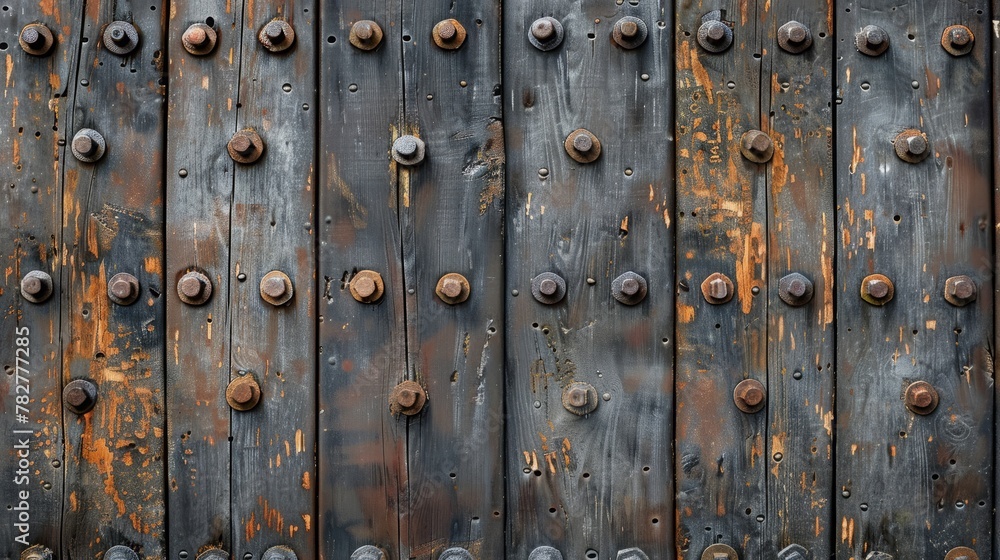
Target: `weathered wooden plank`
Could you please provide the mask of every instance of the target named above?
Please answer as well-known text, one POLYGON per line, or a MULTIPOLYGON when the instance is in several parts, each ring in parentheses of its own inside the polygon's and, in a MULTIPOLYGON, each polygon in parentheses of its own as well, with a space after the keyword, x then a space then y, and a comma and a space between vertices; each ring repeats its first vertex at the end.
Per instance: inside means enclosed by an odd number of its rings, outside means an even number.
POLYGON ((236 165, 231 222, 231 261, 229 275, 237 279, 230 292, 231 326, 231 377, 252 376, 260 386, 260 402, 251 411, 233 411, 232 495, 233 555, 236 559, 248 554, 258 558, 271 546, 288 546, 301 558, 316 558, 315 507, 316 398, 316 273, 314 225, 315 71, 314 53, 316 3, 310 0, 246 3, 241 34, 240 75, 236 114, 238 131, 254 130, 263 140, 262 156, 254 163, 236 165), (263 299, 265 275, 276 270, 287 275, 288 282, 279 282, 283 304, 273 305, 263 299), (261 41, 275 21, 289 26, 271 44, 291 47, 274 53, 261 41))
POLYGON ((504 143, 500 96, 500 1, 492 0, 457 3, 446 0, 404 2, 402 22, 405 114, 401 133, 419 136, 426 144, 426 158, 414 166, 398 166, 402 202, 400 206, 406 295, 408 377, 422 385, 430 397, 422 411, 409 420, 407 454, 407 494, 401 508, 401 551, 410 558, 437 558, 447 548, 460 547, 483 559, 504 557, 503 377, 504 275, 504 143), (464 302, 450 304, 434 293, 440 278, 449 272, 464 275, 470 286, 464 302))
POLYGON ((505 5, 503 52, 509 210, 507 217, 508 354, 507 394, 508 558, 524 558, 539 546, 552 546, 566 558, 638 558, 637 547, 649 558, 670 558, 674 549, 672 437, 673 263, 673 106, 672 5, 668 2, 619 3, 561 0, 538 5, 521 1, 505 5), (545 15, 560 21, 565 35, 560 46, 547 52, 534 48, 527 37, 534 22, 545 15), (569 156, 564 143, 577 128, 588 129, 600 142, 600 157, 591 163, 579 163, 569 156), (544 272, 557 273, 565 282, 565 296, 556 304, 543 304, 532 296, 532 279, 544 272), (623 49, 612 40, 612 29, 625 16, 639 18, 648 32, 644 43, 634 49, 623 49), (612 296, 614 280, 629 271, 645 279, 646 297, 635 305, 622 304, 612 296), (576 382, 593 386, 573 394, 576 403, 597 409, 579 416, 562 405, 576 382))
POLYGON ((319 476, 320 553, 324 559, 346 558, 363 545, 381 548, 390 559, 399 557, 399 504, 405 485, 406 421, 391 416, 388 400, 394 386, 406 377, 404 296, 398 211, 399 198, 396 167, 388 155, 402 117, 402 68, 399 27, 402 10, 398 0, 371 2, 353 0, 336 5, 321 3, 320 110, 319 190, 320 242, 319 268, 324 288, 319 300, 321 352, 319 386, 320 417, 319 476), (385 293, 371 304, 354 300, 348 285, 364 269, 379 273, 385 293), (349 41, 351 28, 367 20, 376 22, 382 31, 381 44, 372 50, 357 49, 349 41))
POLYGON ((169 93, 166 161, 167 337, 167 410, 169 451, 168 508, 177 514, 169 516, 169 546, 172 558, 185 553, 192 559, 206 546, 231 550, 230 487, 230 409, 225 397, 230 371, 229 287, 231 282, 229 244, 234 164, 225 147, 236 128, 236 103, 240 56, 240 32, 243 21, 242 2, 187 0, 172 2, 169 24, 169 93), (212 283, 212 296, 202 306, 183 303, 178 294, 178 282, 190 271, 202 272, 212 283), (208 43, 197 45, 200 29, 208 43))
POLYGON ((768 335, 767 355, 769 398, 766 454, 768 467, 764 557, 775 557, 784 548, 795 543, 809 551, 815 559, 830 558, 833 539, 833 495, 834 297, 834 203, 832 157, 832 78, 834 69, 833 0, 786 1, 773 2, 765 44, 770 60, 764 61, 769 90, 763 97, 775 144, 774 157, 767 169, 768 199, 767 211, 768 335), (803 28, 810 38, 798 40, 803 28))
POLYGON ((77 49, 83 12, 67 0, 43 5, 24 5, 0 12, 0 26, 6 70, 0 101, 0 114, 4 115, 0 132, 0 188, 3 211, 0 215, 0 239, 4 240, 0 257, 0 341, 4 374, 0 378, 0 431, 3 435, 4 476, 0 478, 0 491, 6 506, 0 529, 0 558, 14 558, 29 546, 40 545, 59 553, 63 499, 62 382, 60 326, 60 298, 56 295, 35 303, 21 296, 20 281, 34 271, 41 271, 53 278, 52 292, 60 291, 61 262, 59 258, 62 213, 61 176, 69 93, 75 80, 77 49), (41 30, 41 43, 19 44, 22 33, 41 30))
POLYGON ((163 148, 165 84, 163 40, 166 12, 164 2, 104 1, 86 4, 74 103, 66 137, 90 128, 102 135, 107 149, 95 163, 81 161, 66 153, 63 200, 62 334, 64 342, 63 381, 88 380, 96 385, 98 394, 94 408, 85 414, 64 413, 66 455, 62 558, 97 557, 116 544, 131 547, 144 557, 161 557, 165 555, 164 461, 164 401, 163 148), (108 282, 118 272, 136 276, 139 289, 130 288, 137 301, 128 306, 111 302, 108 282), (111 49, 132 52, 122 55, 113 53, 111 49))
POLYGON ((765 2, 723 2, 721 18, 732 31, 732 46, 718 53, 707 50, 697 40, 703 16, 721 6, 715 2, 682 1, 677 4, 677 79, 678 255, 677 390, 678 556, 698 559, 709 545, 717 543, 735 548, 741 558, 761 558, 766 516, 766 412, 744 413, 735 405, 734 392, 740 381, 755 380, 766 392, 767 344, 767 179, 770 163, 754 163, 740 155, 743 133, 756 129, 769 133, 768 115, 759 106, 767 102, 770 76, 762 73, 776 53, 767 38, 773 16, 765 2), (726 288, 725 303, 708 303, 702 285, 718 272, 733 283, 726 288))
MULTIPOLYGON (((890 1, 837 3, 838 68, 837 73, 837 194, 840 247, 837 252, 837 489, 838 559, 861 558, 876 550, 901 558, 942 558, 954 546, 972 547, 980 557, 990 556, 993 455, 992 321, 990 203, 991 159, 979 156, 977 147, 989 145, 989 84, 985 68, 990 68, 988 2, 947 1, 901 5, 890 1), (925 158, 917 164, 904 161, 894 152, 894 138, 912 128, 926 134, 925 158), (978 299, 962 308, 945 302, 946 278, 966 274, 979 286, 978 299), (947 25, 967 25, 976 37, 970 55, 952 56, 942 48, 942 35, 947 25), (917 381, 929 382, 937 392, 936 410, 923 416, 907 409, 908 385, 917 381), (859 298, 867 275, 884 274, 894 285, 892 299, 880 307, 859 298), (888 39, 888 49, 879 56, 864 55, 855 48, 855 34, 871 24, 883 29, 888 39)), ((922 141, 916 139, 908 156, 920 151, 922 141)))

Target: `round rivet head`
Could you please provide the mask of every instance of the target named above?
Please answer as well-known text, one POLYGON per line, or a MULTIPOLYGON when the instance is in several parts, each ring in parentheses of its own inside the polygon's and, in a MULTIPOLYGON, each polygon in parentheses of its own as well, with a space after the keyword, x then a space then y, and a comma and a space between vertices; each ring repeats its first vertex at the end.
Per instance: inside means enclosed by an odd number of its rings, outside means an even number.
POLYGON ((748 160, 755 163, 765 163, 772 158, 774 149, 773 142, 768 134, 759 130, 748 130, 741 136, 740 147, 741 154, 748 160))
POLYGON ((117 55, 126 55, 132 52, 138 46, 139 40, 138 30, 131 23, 123 21, 114 21, 107 26, 103 34, 103 42, 105 47, 111 52, 117 55))
POLYGON ((863 54, 870 56, 878 56, 885 52, 888 48, 890 43, 888 33, 883 29, 874 25, 868 25, 861 29, 855 36, 857 50, 863 54))
POLYGON ((36 56, 44 56, 50 53, 54 43, 54 38, 50 29, 45 25, 41 23, 32 23, 23 27, 19 36, 19 44, 26 53, 36 56))
POLYGON ((951 277, 946 280, 944 295, 947 302, 955 306, 961 307, 969 304, 976 300, 978 288, 976 283, 970 276, 961 275, 951 277))
POLYGON ((427 398, 426 394, 422 386, 417 382, 410 380, 406 380, 396 386, 390 395, 389 401, 390 407, 390 412, 394 415, 402 414, 408 416, 412 416, 418 414, 426 404, 427 398))
POLYGON ((229 406, 235 410, 242 411, 247 411, 252 409, 259 403, 261 396, 261 390, 259 385, 255 378, 249 374, 234 377, 226 388, 226 399, 229 406))
POLYGON ((731 546, 721 543, 717 543, 706 547, 701 556, 701 560, 739 560, 738 554, 731 546))
POLYGON ((387 560, 387 557, 384 551, 380 548, 370 545, 365 545, 356 549, 350 556, 350 560, 387 560))
POLYGON ((289 547, 283 545, 279 545, 268 548, 262 555, 261 560, 298 560, 295 552, 289 547))
POLYGON ((595 161, 601 155, 601 142, 593 133, 588 130, 580 128, 573 131, 567 136, 564 143, 564 147, 568 155, 574 160, 580 163, 589 163, 595 161))
POLYGON ((970 29, 963 25, 953 25, 945 28, 941 40, 941 45, 947 52, 953 56, 963 56, 968 54, 973 50, 975 39, 974 35, 970 29))
POLYGON ((378 47, 383 37, 383 32, 381 28, 375 21, 369 20, 359 20, 352 25, 349 36, 349 42, 355 47, 361 50, 369 51, 378 47))
POLYGON ((472 554, 464 548, 455 547, 444 550, 438 558, 438 560, 475 560, 472 554))
POLYGON ((593 412, 597 408, 599 401, 597 390, 593 385, 585 382, 574 382, 564 387, 562 394, 562 403, 564 408, 571 413, 582 416, 593 412))
POLYGON ((555 49, 563 42, 564 30, 560 21, 552 17, 542 17, 534 21, 530 26, 528 32, 528 40, 534 47, 542 51, 549 51, 555 49))
POLYGON ((213 28, 203 23, 196 23, 189 26, 182 35, 182 44, 186 51, 191 54, 197 56, 203 56, 210 53, 214 50, 217 40, 217 33, 213 28))
POLYGON ((612 37, 614 41, 619 47, 629 50, 634 49, 642 45, 647 37, 647 27, 642 19, 631 16, 625 16, 617 21, 614 26, 612 32, 612 37))
POLYGON ((230 554, 224 550, 216 548, 212 548, 203 551, 197 555, 196 560, 230 560, 230 554))
POLYGON ((291 279, 283 271, 269 271, 261 280, 259 287, 259 292, 262 299, 269 304, 275 306, 281 306, 286 304, 290 301, 294 294, 294 288, 291 279))
POLYGON ((636 305, 642 302, 647 295, 648 287, 646 279, 639 274, 631 271, 628 271, 613 279, 611 288, 613 298, 620 303, 627 305, 636 305))
POLYGON ((778 43, 781 48, 787 52, 794 54, 800 53, 806 50, 811 46, 813 41, 811 33, 808 27, 797 21, 790 21, 778 28, 778 43))
POLYGON ((185 273, 178 279, 177 286, 177 291, 179 299, 183 302, 190 305, 201 305, 205 303, 209 300, 212 293, 213 286, 211 281, 206 274, 200 271, 193 270, 185 273))
POLYGON ((812 282, 800 273, 791 273, 781 278, 779 282, 779 296, 782 301, 791 306, 801 306, 806 304, 812 299, 814 290, 812 282))
POLYGON ((968 547, 962 546, 951 548, 946 554, 945 560, 979 560, 978 552, 968 547))
POLYGON ((460 22, 454 19, 446 19, 437 23, 432 30, 432 39, 436 46, 442 49, 449 50, 454 50, 460 48, 466 39, 467 33, 464 27, 460 22))
POLYGON ((558 549, 548 546, 540 546, 533 549, 528 556, 528 560, 563 560, 563 555, 558 549))
POLYGON ((138 280, 134 275, 126 273, 117 273, 108 282, 108 296, 110 300, 119 305, 127 306, 135 302, 139 296, 139 284, 138 280))
POLYGON ((349 289, 353 298, 357 301, 363 303, 374 303, 378 301, 382 298, 384 291, 384 283, 382 277, 378 272, 371 270, 361 270, 356 273, 349 282, 349 289))
POLYGON ((734 403, 742 412, 750 414, 758 412, 765 406, 766 396, 766 391, 762 383, 754 379, 745 379, 738 384, 734 390, 734 403))
POLYGON ((20 555, 20 560, 53 560, 54 555, 51 549, 37 543, 22 551, 20 555))
POLYGON ((733 32, 731 27, 719 19, 719 12, 713 12, 702 17, 702 22, 697 32, 697 42, 703 49, 711 53, 720 53, 729 49, 733 41, 733 32))
POLYGON ((235 161, 242 164, 250 164, 256 162, 263 154, 265 149, 265 145, 262 139, 256 131, 252 129, 244 129, 236 132, 231 138, 227 145, 227 150, 231 158, 235 161))
POLYGON ((880 274, 872 274, 863 279, 861 287, 861 296, 863 300, 872 305, 877 306, 882 306, 889 302, 893 298, 894 292, 894 288, 893 284, 889 278, 880 274))
POLYGON ((258 40, 265 49, 271 52, 281 52, 287 50, 293 46, 295 39, 295 33, 293 27, 285 19, 274 18, 262 27, 258 34, 258 40))
POLYGON ((899 133, 895 138, 893 142, 895 154, 902 160, 911 163, 918 163, 927 157, 931 151, 926 135, 918 129, 906 129, 899 133))
POLYGON ((720 273, 713 273, 704 280, 701 286, 702 293, 706 301, 711 304, 717 305, 726 303, 731 300, 735 293, 734 285, 730 278, 724 274, 720 273))
POLYGON ((467 279, 463 275, 456 273, 449 273, 442 276, 437 283, 435 290, 436 295, 444 302, 451 305, 455 305, 463 302, 467 300, 471 291, 471 287, 467 279))
POLYGON ((84 128, 78 131, 74 136, 70 145, 73 155, 80 161, 88 163, 93 163, 98 161, 104 156, 106 149, 106 142, 102 135, 94 129, 84 128))
POLYGON ((937 408, 939 401, 939 395, 932 385, 924 381, 917 381, 908 385, 905 390, 904 401, 907 409, 916 414, 923 415, 927 415, 933 412, 937 408))
POLYGON ((398 163, 405 166, 411 166, 419 163, 425 158, 425 144, 423 140, 418 137, 411 135, 402 135, 394 141, 392 148, 392 158, 398 163))
POLYGON ((552 272, 542 272, 531 280, 531 289, 533 297, 541 303, 549 305, 555 304, 559 302, 565 297, 566 291, 566 281, 559 275, 552 272))
POLYGON ((24 275, 20 282, 20 292, 23 298, 32 303, 42 303, 51 297, 53 290, 53 282, 51 276, 46 272, 39 270, 33 270, 24 275))

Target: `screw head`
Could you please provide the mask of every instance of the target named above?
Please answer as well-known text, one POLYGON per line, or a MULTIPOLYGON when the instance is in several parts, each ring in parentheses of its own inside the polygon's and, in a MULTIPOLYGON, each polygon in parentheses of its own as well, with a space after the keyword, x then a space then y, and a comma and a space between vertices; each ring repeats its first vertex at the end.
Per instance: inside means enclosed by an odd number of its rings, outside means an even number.
POLYGON ((115 27, 111 29, 110 35, 111 39, 115 44, 120 45, 125 45, 128 41, 128 37, 124 29, 119 27, 115 27))
POLYGON ((103 42, 107 50, 115 54, 124 56, 132 52, 138 45, 139 38, 138 31, 135 26, 128 22, 124 21, 113 21, 105 28, 103 36, 103 42))

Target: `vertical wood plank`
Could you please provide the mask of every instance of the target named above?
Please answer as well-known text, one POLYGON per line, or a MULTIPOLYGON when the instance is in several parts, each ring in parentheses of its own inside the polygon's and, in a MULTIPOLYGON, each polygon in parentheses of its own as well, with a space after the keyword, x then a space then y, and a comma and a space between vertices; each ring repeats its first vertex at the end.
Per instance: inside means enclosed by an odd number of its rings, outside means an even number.
POLYGON ((430 398, 421 413, 409 419, 407 454, 407 492, 401 513, 401 550, 411 558, 437 558, 446 548, 463 547, 480 559, 504 557, 503 397, 504 205, 504 142, 500 100, 500 4, 498 0, 464 2, 407 0, 403 5, 402 29, 405 115, 402 133, 416 135, 426 142, 426 160, 412 167, 398 166, 406 296, 408 375, 422 385, 430 398), (467 278, 471 289, 467 301, 451 305, 434 295, 440 276, 455 272, 467 278), (454 19, 465 29, 465 41, 455 50, 439 48, 431 38, 436 23, 448 19, 454 19))
POLYGON ((168 495, 169 519, 169 546, 172 558, 184 553, 193 559, 203 547, 231 548, 230 491, 230 409, 224 396, 230 376, 230 337, 229 304, 230 271, 229 234, 235 165, 225 148, 236 127, 236 102, 243 9, 241 2, 185 0, 172 2, 169 24, 169 93, 166 161, 167 335, 167 411, 169 451, 168 495), (212 282, 212 296, 204 305, 196 306, 181 302, 176 286, 183 275, 192 270, 203 272, 212 282), (215 47, 205 55, 187 52, 182 39, 188 27, 202 23, 217 32, 215 47))
POLYGON ((335 5, 321 4, 320 101, 319 211, 321 216, 319 269, 324 288, 319 298, 321 359, 319 385, 320 409, 319 474, 320 555, 324 559, 346 558, 363 545, 381 548, 389 559, 399 557, 399 504, 405 483, 406 421, 390 416, 388 398, 394 386, 406 376, 404 297, 396 167, 389 154, 402 114, 402 66, 399 28, 402 9, 398 0, 371 2, 353 0, 335 5), (348 286, 362 269, 380 273, 385 292, 376 303, 362 303, 354 300, 348 286), (384 32, 381 45, 366 52, 349 44, 351 26, 362 20, 374 20, 384 32))
POLYGON ((146 558, 165 555, 164 460, 164 392, 163 157, 165 76, 163 42, 166 13, 164 2, 103 1, 86 4, 75 98, 67 139, 84 127, 101 132, 108 146, 102 159, 94 163, 79 162, 66 151, 63 220, 63 381, 89 379, 99 387, 95 408, 84 414, 65 413, 66 463, 62 558, 97 557, 116 544, 130 547, 146 558), (140 35, 138 47, 126 56, 111 53, 102 37, 113 20, 132 23, 140 35), (138 278, 140 293, 135 303, 125 306, 110 302, 107 282, 116 273, 129 273, 138 278))
POLYGON ((26 5, 0 12, 0 37, 3 41, 6 76, 0 97, 0 114, 4 115, 0 132, 0 171, 3 212, 0 216, 0 239, 4 240, 0 260, 4 273, 0 280, 0 338, 3 373, 0 377, 0 432, 4 440, 2 456, 6 472, 0 483, 5 506, 0 536, 5 557, 15 557, 29 546, 40 545, 59 553, 63 497, 62 362, 60 331, 60 298, 56 294, 41 303, 32 303, 20 295, 20 280, 33 271, 43 271, 53 279, 53 290, 59 294, 61 269, 60 252, 62 211, 61 173, 69 98, 75 76, 82 11, 66 0, 45 5, 26 5), (22 29, 41 22, 52 35, 52 41, 45 40, 46 54, 32 55, 18 44, 22 29))
POLYGON ((993 455, 992 321, 990 203, 991 159, 978 156, 977 147, 989 145, 990 97, 986 68, 990 68, 989 3, 948 1, 902 5, 890 1, 852 2, 837 2, 838 65, 837 190, 839 236, 837 294, 838 337, 837 430, 837 523, 842 529, 837 542, 837 558, 863 558, 873 550, 899 557, 942 558, 954 546, 972 547, 980 557, 990 556, 993 455), (930 155, 920 163, 906 163, 893 152, 896 134, 911 128, 925 132, 930 155), (940 398, 935 411, 926 415, 912 414, 903 402, 908 384, 917 381, 930 382, 940 398), (967 274, 979 285, 978 300, 962 308, 944 301, 946 278, 967 274), (893 299, 881 307, 868 304, 858 297, 865 276, 876 273, 886 275, 894 284, 893 299), (861 54, 854 46, 854 35, 866 25, 878 25, 889 35, 889 49, 877 58, 861 54), (976 39, 970 55, 953 57, 940 46, 946 25, 968 25, 976 39))
POLYGON ((672 5, 668 2, 619 3, 561 0, 538 5, 520 1, 505 6, 503 53, 508 165, 507 255, 508 319, 507 404, 508 558, 525 558, 539 546, 552 546, 566 558, 667 558, 674 550, 672 435, 674 276, 673 107, 672 5), (563 143, 577 127, 591 131, 602 144, 599 159, 586 165, 570 159, 563 143), (559 20, 565 32, 561 46, 549 51, 538 50, 527 40, 531 24, 545 15, 559 20), (637 305, 623 305, 612 296, 612 281, 629 270, 645 278, 648 294, 637 305), (612 41, 613 25, 625 15, 642 19, 648 34, 644 44, 630 51, 612 41), (542 272, 558 273, 566 282, 565 298, 549 306, 533 299, 531 280, 542 272), (598 408, 581 417, 562 405, 563 391, 573 382, 588 383, 596 390, 586 398, 598 408))
POLYGON ((768 115, 760 110, 768 101, 770 88, 762 69, 770 66, 774 48, 766 42, 773 16, 766 2, 703 2, 699 0, 682 0, 677 3, 677 228, 677 393, 678 557, 699 559, 707 546, 718 543, 733 547, 741 558, 761 558, 766 515, 765 478, 767 443, 767 412, 743 413, 734 404, 734 387, 746 378, 767 385, 767 186, 769 164, 751 163, 740 154, 742 133, 755 128, 769 133, 768 115), (734 36, 731 48, 713 54, 699 46, 696 39, 703 16, 721 7, 734 36), (731 281, 736 292, 728 303, 710 304, 702 294, 702 283, 714 273, 725 274, 731 281))
MULTIPOLYGON (((811 0, 807 2, 774 1, 765 46, 771 55, 766 63, 770 102, 768 108, 776 151, 768 169, 767 239, 768 303, 768 377, 769 397, 766 463, 768 469, 765 556, 772 557, 789 545, 798 544, 817 558, 831 557, 833 507, 834 285, 834 227, 832 85, 834 67, 833 0, 811 0), (812 45, 800 53, 788 52, 779 46, 780 27, 796 21, 808 27, 812 45), (811 283, 811 299, 804 303, 790 292, 782 295, 781 279, 798 272, 811 283)), ((790 49, 797 50, 797 43, 788 43, 790 49)))
POLYGON ((232 317, 231 377, 253 376, 260 385, 261 399, 253 410, 233 413, 232 494, 233 557, 240 558, 249 553, 258 559, 270 546, 288 546, 301 558, 316 557, 315 518, 315 430, 316 300, 314 216, 315 78, 315 1, 246 2, 241 37, 240 77, 237 102, 237 130, 254 129, 264 141, 263 155, 256 163, 236 165, 231 222, 231 259, 229 275, 238 279, 229 292, 232 317), (294 293, 286 305, 274 306, 261 299, 260 282, 270 271, 281 271, 289 277, 294 293), (257 39, 263 28, 276 17, 287 22, 294 31, 294 42, 288 50, 270 53, 257 39))

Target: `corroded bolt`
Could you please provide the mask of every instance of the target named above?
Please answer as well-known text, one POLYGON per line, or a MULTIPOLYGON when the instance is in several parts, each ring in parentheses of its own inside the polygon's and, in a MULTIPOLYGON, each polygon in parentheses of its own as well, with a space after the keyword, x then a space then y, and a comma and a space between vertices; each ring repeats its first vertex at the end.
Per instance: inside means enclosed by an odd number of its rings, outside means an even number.
POLYGON ((447 273, 440 278, 436 286, 435 291, 436 295, 444 302, 451 305, 459 304, 467 300, 470 294, 471 287, 468 281, 463 275, 456 273, 447 273))
POLYGON ((232 137, 228 145, 237 153, 244 156, 248 156, 254 151, 254 146, 250 138, 245 135, 237 134, 232 137))
POLYGON ((374 303, 382 298, 384 290, 384 283, 381 276, 378 272, 371 270, 360 270, 351 279, 349 283, 349 289, 353 298, 357 301, 363 303, 374 303))
POLYGON ((741 136, 740 143, 740 151, 745 158, 756 163, 764 163, 770 160, 773 154, 774 149, 772 141, 768 134, 760 130, 753 129, 747 131, 741 136))
POLYGON ((22 31, 20 38, 23 43, 33 47, 39 47, 45 42, 42 36, 35 27, 25 27, 22 31))
POLYGON ((40 544, 36 544, 22 551, 20 555, 20 560, 53 560, 54 556, 52 550, 40 544))
POLYGON ((879 279, 874 279, 867 282, 868 292, 873 298, 885 298, 888 294, 889 288, 887 283, 879 279))
POLYGON ((806 292, 806 286, 805 282, 800 279, 794 279, 789 283, 788 290, 788 294, 794 297, 799 297, 803 296, 806 292))
POLYGON ((621 287, 621 293, 627 296, 634 296, 640 292, 641 286, 638 280, 633 277, 623 279, 621 287))
POLYGON ((916 163, 922 160, 930 154, 929 144, 924 133, 917 129, 906 129, 899 133, 893 140, 894 149, 898 157, 903 160, 912 163, 916 163))
POLYGON ((756 387, 746 387, 741 393, 740 398, 750 406, 755 406, 759 404, 763 401, 764 397, 763 391, 756 387))
POLYGON ((398 393, 396 401, 402 408, 410 408, 415 405, 418 399, 418 395, 412 388, 401 388, 398 393))
POLYGON ((201 47, 205 45, 208 40, 208 35, 204 28, 198 25, 191 25, 184 33, 182 37, 182 41, 186 42, 196 47, 201 47))
POLYGON ((593 147, 593 142, 590 136, 584 133, 579 133, 574 137, 573 141, 573 145, 576 150, 580 152, 586 153, 590 151, 593 147))
POLYGON ((957 47, 963 47, 969 44, 972 40, 972 36, 970 31, 967 27, 961 26, 953 26, 950 30, 950 38, 951 44, 957 47))
POLYGON ((97 144, 90 136, 81 134, 76 136, 72 141, 72 148, 76 151, 85 156, 93 155, 97 148, 97 144))
POLYGON ((408 158, 413 157, 418 152, 418 146, 414 137, 410 136, 402 136, 394 143, 394 148, 397 153, 408 158))
POLYGON ((728 291, 728 287, 724 280, 720 278, 715 278, 709 282, 709 293, 712 298, 721 300, 726 298, 729 294, 728 291))
POLYGON ((125 280, 118 279, 120 280, 114 281, 109 288, 112 294, 119 298, 124 299, 128 298, 132 293, 132 287, 130 283, 125 280))
POLYGON ((177 281, 177 291, 179 299, 183 302, 190 305, 202 305, 208 301, 212 293, 212 284, 207 275, 197 270, 189 270, 177 281))
POLYGON ((189 298, 193 299, 198 297, 203 293, 204 285, 200 279, 193 275, 186 275, 179 281, 178 286, 180 293, 189 298))
POLYGON ((907 408, 911 411, 918 414, 925 415, 932 412, 936 409, 939 399, 938 393, 933 386, 924 381, 916 381, 908 385, 905 390, 904 401, 907 408))
POLYGON ((424 141, 416 136, 412 135, 402 135, 393 142, 392 149, 392 158, 398 163, 402 165, 414 165, 419 163, 423 160, 426 149, 424 141))
POLYGON ((715 305, 724 304, 731 300, 735 293, 735 288, 730 278, 724 274, 716 272, 707 276, 701 285, 702 295, 708 303, 715 305))
POLYGON ((263 281, 261 288, 262 292, 268 296, 274 298, 279 298, 286 293, 286 287, 284 282, 281 278, 273 277, 263 281))
POLYGON ((412 416, 418 414, 424 406, 427 400, 426 394, 422 386, 417 382, 410 380, 406 380, 396 386, 390 395, 389 401, 390 405, 390 412, 394 415, 401 413, 407 416, 412 416))
POLYGON ((538 40, 543 42, 548 41, 556 35, 556 30, 551 20, 545 18, 541 18, 532 23, 531 30, 532 36, 538 40))
POLYGON ((122 45, 126 44, 129 40, 128 36, 124 29, 120 27, 115 27, 111 29, 110 35, 111 39, 115 44, 122 45))
POLYGON ((264 30, 267 37, 271 43, 275 44, 282 43, 286 38, 284 27, 280 21, 271 21, 266 25, 264 30))
POLYGON ((374 30, 370 22, 366 21, 359 21, 352 28, 355 36, 362 41, 366 41, 372 38, 374 30))
POLYGON ((108 296, 114 302, 120 305, 128 305, 134 302, 139 296, 139 283, 137 278, 131 274, 125 273, 117 273, 108 281, 108 296))
POLYGON ((945 291, 944 295, 946 300, 953 305, 958 306, 963 306, 969 304, 977 299, 977 286, 974 280, 968 276, 962 275, 948 278, 945 285, 945 291))
POLYGON ((760 410, 764 407, 766 394, 764 386, 760 381, 753 379, 746 379, 738 383, 734 391, 734 402, 739 409, 746 413, 754 413, 760 410))
POLYGON ((41 270, 35 270, 27 272, 22 278, 19 285, 21 294, 24 299, 33 303, 41 303, 45 301, 52 295, 53 289, 53 284, 51 276, 47 273, 41 270))
POLYGON ((353 551, 350 557, 350 560, 387 560, 387 554, 381 549, 372 545, 363 545, 353 551))
POLYGON ((779 297, 787 304, 793 306, 801 306, 806 304, 812 299, 814 287, 811 281, 800 273, 794 272, 781 278, 779 282, 779 297))
POLYGON ((231 397, 234 402, 244 405, 252 401, 254 395, 252 387, 247 384, 241 384, 236 386, 231 393, 231 397))
POLYGON ((226 389, 225 395, 227 402, 232 409, 240 411, 247 411, 257 406, 261 398, 261 389, 256 379, 250 373, 246 373, 231 380, 226 389))
POLYGON ((634 21, 626 20, 621 23, 620 28, 621 35, 628 38, 633 38, 639 33, 639 29, 638 25, 634 21))
POLYGON ((886 51, 889 45, 889 36, 885 30, 875 25, 868 25, 863 28, 855 37, 856 48, 864 54, 871 56, 877 56, 886 51))
POLYGON ((886 32, 877 26, 866 26, 862 31, 867 45, 873 48, 876 48, 882 45, 886 38, 886 32))
POLYGON ((436 27, 436 33, 439 38, 444 41, 449 41, 455 38, 457 34, 457 29, 451 21, 446 20, 439 23, 436 27))
POLYGON ((462 286, 461 282, 454 278, 445 278, 441 283, 440 289, 441 293, 450 298, 457 298, 462 293, 462 286))
POLYGON ((549 278, 547 278, 540 281, 538 289, 540 293, 546 296, 552 296, 556 294, 559 288, 558 284, 556 280, 549 278))
POLYGON ((907 150, 910 154, 917 155, 922 155, 927 148, 927 140, 921 135, 907 137, 906 142, 907 150))
POLYGON ((294 550, 287 546, 281 545, 276 545, 269 548, 261 555, 260 560, 299 560, 294 550))
POLYGON ((128 547, 123 545, 116 545, 107 550, 103 556, 103 560, 139 560, 139 556, 135 551, 128 547))
POLYGON ((585 387, 576 386, 568 389, 567 392, 567 400, 572 406, 581 408, 586 406, 588 402, 588 392, 585 387))
POLYGON ((41 279, 37 277, 25 277, 21 283, 21 291, 26 294, 36 296, 42 292, 43 286, 41 279))
POLYGON ((574 414, 581 416, 589 414, 597 408, 599 401, 596 388, 589 383, 576 381, 571 383, 564 388, 562 392, 561 399, 563 407, 568 411, 574 414))
POLYGON ((726 36, 726 31, 728 27, 723 22, 716 20, 712 20, 702 24, 705 30, 704 37, 710 41, 717 43, 723 41, 726 36))
POLYGON ((894 294, 894 286, 889 278, 880 274, 873 274, 865 277, 862 281, 861 290, 861 297, 867 302, 873 305, 879 306, 884 305, 892 299, 894 294))
POLYGON ((98 388, 96 384, 89 380, 83 379, 75 379, 66 384, 63 391, 63 401, 67 409, 77 414, 84 414, 92 410, 96 402, 98 395, 98 388))
POLYGON ((539 302, 544 304, 551 305, 559 302, 566 296, 566 283, 564 279, 556 273, 547 271, 539 274, 531 279, 531 289, 533 297, 539 302))
POLYGON ((293 295, 294 289, 291 280, 287 274, 279 270, 273 270, 265 274, 261 281, 259 287, 261 298, 267 303, 274 306, 280 306, 284 305, 290 301, 293 295))
POLYGON ((376 292, 376 285, 373 279, 368 277, 362 277, 353 283, 354 290, 363 298, 369 298, 376 292))
POLYGON ((788 41, 795 43, 800 43, 806 39, 808 31, 804 25, 798 22, 791 22, 788 28, 788 41))

